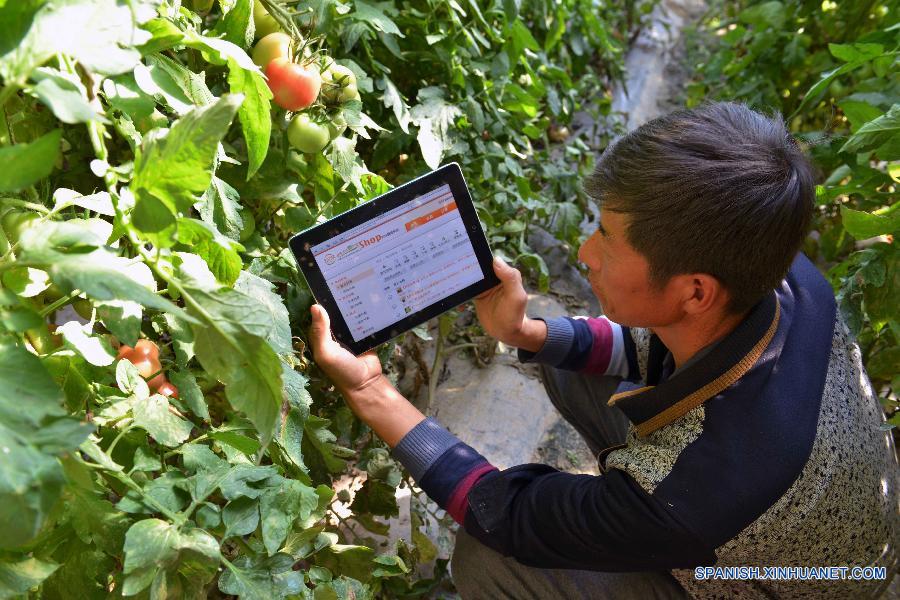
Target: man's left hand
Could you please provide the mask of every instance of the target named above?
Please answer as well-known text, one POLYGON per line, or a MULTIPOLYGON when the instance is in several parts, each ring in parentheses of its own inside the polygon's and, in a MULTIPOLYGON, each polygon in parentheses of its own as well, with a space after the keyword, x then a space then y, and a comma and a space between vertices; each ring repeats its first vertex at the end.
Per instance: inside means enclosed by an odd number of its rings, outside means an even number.
POLYGON ((362 391, 379 380, 382 374, 382 367, 380 361, 374 351, 369 351, 357 357, 339 344, 332 337, 330 327, 330 319, 325 309, 319 304, 311 306, 312 323, 310 329, 310 343, 316 363, 331 379, 339 391, 346 397, 362 391))

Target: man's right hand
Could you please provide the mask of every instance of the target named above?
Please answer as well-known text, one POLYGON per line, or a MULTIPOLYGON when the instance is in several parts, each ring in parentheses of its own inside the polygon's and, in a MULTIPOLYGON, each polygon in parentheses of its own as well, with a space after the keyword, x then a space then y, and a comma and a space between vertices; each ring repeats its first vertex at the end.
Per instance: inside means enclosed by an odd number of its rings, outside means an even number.
POLYGON ((479 322, 488 334, 506 344, 536 353, 544 343, 547 333, 544 321, 526 318, 527 294, 523 286, 521 274, 518 270, 508 265, 500 257, 495 257, 493 262, 494 270, 501 283, 497 286, 475 298, 474 302, 479 322))

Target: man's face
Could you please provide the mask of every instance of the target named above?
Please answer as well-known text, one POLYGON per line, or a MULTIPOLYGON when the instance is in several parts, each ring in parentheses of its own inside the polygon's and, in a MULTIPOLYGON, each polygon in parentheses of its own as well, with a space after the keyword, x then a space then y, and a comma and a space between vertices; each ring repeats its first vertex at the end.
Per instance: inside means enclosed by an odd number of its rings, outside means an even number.
POLYGON ((627 217, 619 213, 602 211, 598 230, 583 243, 578 252, 578 259, 589 268, 588 280, 603 309, 605 315, 611 320, 619 324, 636 327, 657 327, 667 325, 681 318, 679 299, 675 287, 668 284, 659 290, 651 284, 647 260, 628 243, 626 236, 627 217))

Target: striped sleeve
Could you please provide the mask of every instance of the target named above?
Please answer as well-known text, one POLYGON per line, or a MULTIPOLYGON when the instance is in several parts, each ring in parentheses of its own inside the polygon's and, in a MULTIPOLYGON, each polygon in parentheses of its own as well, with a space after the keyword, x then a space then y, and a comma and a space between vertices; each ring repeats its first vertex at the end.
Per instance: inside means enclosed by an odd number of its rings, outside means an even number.
POLYGON ((627 378, 637 372, 636 364, 631 364, 633 353, 628 353, 625 328, 603 316, 598 317, 561 317, 553 319, 544 319, 548 332, 547 340, 538 352, 533 353, 519 348, 518 357, 523 362, 537 362, 546 364, 562 369, 600 375, 609 375, 627 378))
POLYGON ((413 478, 432 500, 449 513, 459 523, 463 525, 468 508, 468 492, 486 474, 498 470, 481 455, 438 424, 433 418, 429 417, 412 429, 393 450, 394 455, 407 469, 413 478))
POLYGON ((422 489, 474 537, 505 556, 513 556, 523 564, 544 568, 571 568, 610 571, 636 571, 692 567, 715 563, 714 548, 699 539, 665 506, 650 495, 627 473, 614 469, 601 476, 565 474, 545 465, 527 464, 500 471, 472 448, 428 417, 406 435, 394 449, 394 456, 404 464, 422 489))

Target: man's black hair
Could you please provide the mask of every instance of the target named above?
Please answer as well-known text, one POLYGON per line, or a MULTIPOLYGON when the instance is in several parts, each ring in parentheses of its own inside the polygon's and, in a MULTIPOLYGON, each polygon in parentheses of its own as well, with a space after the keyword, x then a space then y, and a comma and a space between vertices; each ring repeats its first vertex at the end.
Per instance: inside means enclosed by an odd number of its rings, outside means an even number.
POLYGON ((781 282, 807 234, 815 201, 815 183, 812 168, 778 114, 769 117, 740 104, 720 102, 671 113, 650 121, 616 141, 601 155, 593 173, 585 180, 584 189, 603 209, 626 215, 628 242, 649 261, 651 281, 660 288, 675 274, 706 273, 720 281, 729 294, 728 311, 741 314, 781 282))

